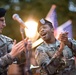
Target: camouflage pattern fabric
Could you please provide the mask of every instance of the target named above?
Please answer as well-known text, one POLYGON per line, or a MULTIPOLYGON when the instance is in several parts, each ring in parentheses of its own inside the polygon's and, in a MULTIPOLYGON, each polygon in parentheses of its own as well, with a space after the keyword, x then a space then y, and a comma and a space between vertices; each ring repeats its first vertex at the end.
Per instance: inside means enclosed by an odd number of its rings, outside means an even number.
MULTIPOLYGON (((56 74, 61 72, 64 73, 62 72, 67 69, 69 71, 73 69, 75 69, 74 59, 72 59, 73 57, 73 53, 72 52, 76 50, 76 41, 72 39, 69 38, 69 40, 72 44, 72 49, 70 48, 66 45, 63 50, 62 55, 58 58, 62 59, 58 62, 58 60, 55 60, 59 63, 57 64, 62 64, 58 66, 60 66, 57 70, 57 65, 53 66, 55 63, 56 62, 50 63, 51 58, 55 53, 58 49, 60 44, 60 43, 57 39, 56 42, 53 44, 45 44, 44 42, 39 46, 36 48, 35 55, 36 60, 38 65, 41 66, 43 63, 44 65, 44 66, 45 70, 44 69, 42 69, 41 74, 42 75, 58 75, 56 74), (48 72, 52 72, 49 74, 48 73, 48 72), (71 63, 69 62, 74 61, 71 63), (47 71, 45 71, 46 70, 47 68, 47 71)), ((63 75, 63 74, 59 74, 62 75, 63 75)), ((66 75, 68 75, 67 73, 66 75)))
POLYGON ((10 65, 13 61, 11 57, 8 53, 9 53, 12 47, 13 41, 12 39, 6 36, 0 34, 0 75, 6 75, 6 73, 8 65, 10 65))

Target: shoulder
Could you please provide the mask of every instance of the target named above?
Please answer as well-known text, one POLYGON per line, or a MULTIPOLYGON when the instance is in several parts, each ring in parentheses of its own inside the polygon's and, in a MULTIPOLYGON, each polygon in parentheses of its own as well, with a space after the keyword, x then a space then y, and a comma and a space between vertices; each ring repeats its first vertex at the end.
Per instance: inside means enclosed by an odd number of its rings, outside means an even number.
POLYGON ((43 43, 39 45, 36 49, 36 50, 43 49, 45 46, 45 44, 43 43))
POLYGON ((45 47, 46 47, 44 43, 40 44, 35 50, 35 53, 44 52, 45 52, 45 47))
POLYGON ((4 35, 0 35, 0 38, 3 40, 9 41, 13 41, 11 38, 4 35))

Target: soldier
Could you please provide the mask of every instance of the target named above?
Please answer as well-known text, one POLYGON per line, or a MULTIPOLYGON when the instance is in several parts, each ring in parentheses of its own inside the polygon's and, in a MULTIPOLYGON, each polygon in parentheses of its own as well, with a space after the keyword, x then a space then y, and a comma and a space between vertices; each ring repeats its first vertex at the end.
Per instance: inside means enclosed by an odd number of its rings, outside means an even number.
POLYGON ((76 41, 72 39, 68 39, 67 35, 69 34, 67 32, 63 33, 60 34, 59 39, 59 40, 56 39, 54 35, 54 29, 52 23, 48 21, 45 19, 41 19, 38 24, 38 31, 40 35, 40 37, 44 40, 42 44, 37 47, 35 52, 35 56, 37 63, 41 68, 41 75, 76 75, 76 71, 74 59, 73 57, 75 56, 72 54, 76 52, 76 50, 75 52, 76 48, 76 41))
MULTIPOLYGON (((2 35, 2 31, 3 29, 6 25, 5 20, 5 16, 6 10, 4 8, 0 8, 0 75, 7 75, 7 69, 9 65, 13 63, 13 61, 17 55, 23 51, 25 49, 26 51, 24 44, 24 43, 28 43, 28 40, 27 42, 25 38, 25 40, 20 42, 16 44, 15 45, 15 41, 13 46, 13 40, 10 38, 6 36, 2 35)), ((28 44, 27 45, 28 47, 28 44)))

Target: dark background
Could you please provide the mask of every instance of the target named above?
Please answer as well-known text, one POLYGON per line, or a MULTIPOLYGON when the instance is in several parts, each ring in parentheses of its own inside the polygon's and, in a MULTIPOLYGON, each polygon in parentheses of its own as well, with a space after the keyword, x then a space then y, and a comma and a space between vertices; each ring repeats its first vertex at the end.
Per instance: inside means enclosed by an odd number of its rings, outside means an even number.
POLYGON ((54 4, 58 7, 56 7, 56 11, 57 15, 58 23, 60 25, 69 20, 70 19, 72 20, 73 32, 73 38, 76 39, 76 27, 75 29, 76 25, 75 26, 76 22, 76 14, 75 10, 71 11, 70 9, 69 11, 69 5, 70 1, 73 1, 75 7, 76 5, 76 0, 0 0, 0 7, 3 7, 7 9, 6 18, 6 23, 7 25, 4 29, 3 34, 12 38, 13 39, 17 39, 15 40, 19 41, 23 38, 21 38, 19 23, 12 19, 12 15, 16 13, 19 14, 19 15, 22 19, 24 22, 30 17, 38 22, 39 19, 44 18, 45 18, 49 11, 52 5, 54 4), (20 8, 18 9, 16 11, 16 8, 20 8), (15 1, 17 2, 14 2, 15 1))

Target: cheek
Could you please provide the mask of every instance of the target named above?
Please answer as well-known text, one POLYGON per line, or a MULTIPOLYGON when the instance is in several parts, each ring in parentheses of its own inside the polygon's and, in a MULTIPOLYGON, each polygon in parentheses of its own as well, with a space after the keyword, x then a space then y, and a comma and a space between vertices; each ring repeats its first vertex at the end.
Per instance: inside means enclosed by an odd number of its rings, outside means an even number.
POLYGON ((2 24, 0 21, 0 28, 2 24))
POLYGON ((41 34, 39 33, 40 38, 41 36, 41 34))
POLYGON ((51 38, 53 34, 50 32, 48 32, 48 37, 51 38))
POLYGON ((48 32, 46 36, 48 38, 50 38, 51 36, 48 32))

